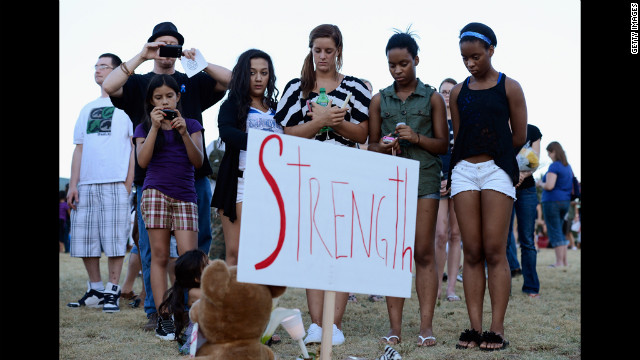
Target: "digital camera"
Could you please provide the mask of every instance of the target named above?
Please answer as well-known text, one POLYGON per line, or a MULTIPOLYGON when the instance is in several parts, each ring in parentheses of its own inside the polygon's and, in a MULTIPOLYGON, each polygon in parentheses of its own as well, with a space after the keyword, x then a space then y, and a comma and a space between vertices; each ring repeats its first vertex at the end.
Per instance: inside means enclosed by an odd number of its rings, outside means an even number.
POLYGON ((162 57, 178 58, 182 56, 182 46, 180 45, 163 45, 165 46, 160 46, 159 51, 159 56, 162 57))
POLYGON ((171 120, 177 117, 178 116, 176 111, 175 110, 163 109, 164 117, 165 120, 171 120))

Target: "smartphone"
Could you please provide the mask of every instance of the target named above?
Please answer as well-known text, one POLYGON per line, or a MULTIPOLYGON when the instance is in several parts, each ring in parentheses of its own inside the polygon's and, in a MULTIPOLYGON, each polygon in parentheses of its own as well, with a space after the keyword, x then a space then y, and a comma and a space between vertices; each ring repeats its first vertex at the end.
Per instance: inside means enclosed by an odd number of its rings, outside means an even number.
POLYGON ((164 119, 167 120, 171 120, 177 117, 177 112, 173 110, 165 109, 161 110, 164 112, 164 119))
POLYGON ((390 136, 384 136, 382 139, 383 143, 388 144, 394 141, 397 138, 390 136))
POLYGON ((159 56, 161 57, 165 57, 178 58, 182 56, 182 46, 180 45, 163 45, 165 46, 160 46, 159 51, 159 56))

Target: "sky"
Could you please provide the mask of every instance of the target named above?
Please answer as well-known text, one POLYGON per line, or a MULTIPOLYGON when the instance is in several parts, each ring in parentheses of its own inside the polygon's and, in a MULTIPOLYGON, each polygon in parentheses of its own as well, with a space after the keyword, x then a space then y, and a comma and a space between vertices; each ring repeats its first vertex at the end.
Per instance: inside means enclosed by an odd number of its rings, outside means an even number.
MULTIPOLYGON (((308 51, 308 34, 315 26, 325 23, 335 24, 340 28, 344 41, 342 73, 371 80, 375 92, 392 84, 384 48, 394 29, 406 30, 410 25, 418 44, 420 61, 416 69, 419 79, 437 88, 443 79, 450 77, 461 83, 469 74, 462 61, 458 44, 459 30, 470 22, 481 22, 493 28, 498 42, 492 60, 493 67, 519 82, 524 92, 528 114, 528 122, 539 127, 543 136, 541 142, 541 165, 534 177, 540 177, 551 162, 544 148, 551 142, 556 140, 562 145, 576 176, 581 180, 581 156, 580 0, 482 0, 435 1, 431 0, 405 0, 398 3, 380 0, 326 0, 322 1, 272 0, 211 1, 207 0, 112 0, 107 2, 91 0, 59 0, 59 177, 69 178, 73 151, 73 130, 82 106, 100 96, 100 89, 94 80, 94 66, 101 53, 112 52, 126 62, 141 51, 156 24, 166 21, 172 21, 185 39, 184 48, 197 48, 208 62, 232 69, 241 53, 253 47, 269 53, 274 63, 277 87, 281 94, 288 80, 299 77, 303 61, 308 51)), ((217 117, 221 101, 203 113, 206 144, 218 138, 217 117)), ((148 73, 154 65, 150 59, 138 67, 135 73, 148 73)), ((178 60, 176 70, 185 72, 178 60)))

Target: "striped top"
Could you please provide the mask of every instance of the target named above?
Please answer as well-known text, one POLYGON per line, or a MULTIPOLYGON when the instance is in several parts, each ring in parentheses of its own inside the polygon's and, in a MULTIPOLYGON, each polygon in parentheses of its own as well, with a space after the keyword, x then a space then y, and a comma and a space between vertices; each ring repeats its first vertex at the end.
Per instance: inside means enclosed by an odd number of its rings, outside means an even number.
MULTIPOLYGON (((347 97, 349 92, 352 94, 348 105, 350 109, 345 116, 345 120, 355 124, 369 120, 368 111, 371 98, 371 94, 364 83, 358 78, 351 76, 345 76, 336 89, 326 94, 332 101, 332 105, 341 107, 347 97)), ((311 120, 311 116, 307 116, 308 109, 306 104, 307 100, 315 102, 319 94, 314 92, 310 92, 307 99, 302 97, 301 80, 297 78, 288 82, 280 99, 278 105, 274 119, 284 127, 302 124, 311 120)), ((355 146, 355 142, 341 136, 333 131, 329 131, 320 135, 316 135, 315 140, 334 142, 340 145, 351 146, 355 146)))

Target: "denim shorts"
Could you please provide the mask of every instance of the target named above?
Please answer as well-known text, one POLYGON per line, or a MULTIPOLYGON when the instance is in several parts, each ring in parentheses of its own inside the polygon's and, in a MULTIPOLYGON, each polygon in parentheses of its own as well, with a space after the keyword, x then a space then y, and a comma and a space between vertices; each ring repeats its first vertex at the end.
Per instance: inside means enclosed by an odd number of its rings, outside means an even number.
POLYGON ((440 192, 438 189, 438 191, 433 193, 424 195, 422 196, 418 196, 418 199, 433 199, 440 200, 440 192))
POLYGON ((512 180, 509 175, 492 160, 479 163, 471 163, 462 159, 455 166, 452 171, 451 178, 451 197, 463 191, 474 190, 479 191, 487 189, 494 190, 505 194, 515 200, 516 196, 515 187, 512 180))

